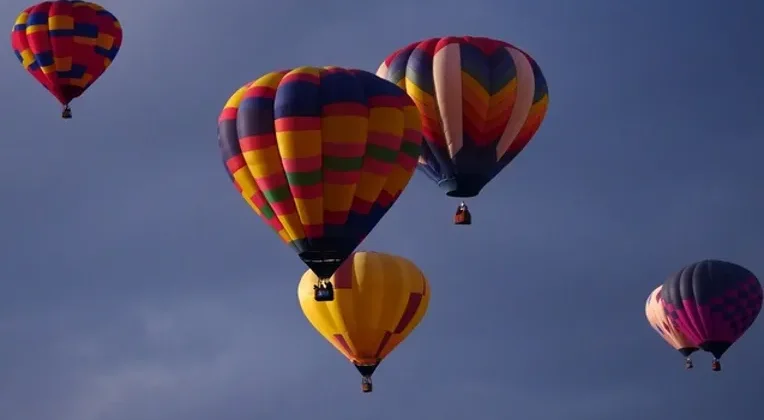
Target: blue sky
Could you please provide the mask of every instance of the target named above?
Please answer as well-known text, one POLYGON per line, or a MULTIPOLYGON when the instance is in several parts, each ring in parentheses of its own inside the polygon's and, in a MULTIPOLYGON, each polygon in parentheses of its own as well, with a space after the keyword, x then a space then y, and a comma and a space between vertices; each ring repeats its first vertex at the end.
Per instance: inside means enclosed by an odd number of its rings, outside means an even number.
MULTIPOLYGON (((113 67, 82 99, 73 102, 74 120, 62 122, 56 102, 18 65, 9 46, 0 65, 3 129, 0 163, 0 413, 13 420, 124 420, 365 419, 630 420, 653 416, 699 420, 749 418, 758 410, 764 372, 755 368, 764 337, 761 321, 725 356, 723 373, 713 375, 707 355, 696 357, 696 370, 684 372, 682 359, 651 330, 643 317, 644 298, 668 275, 694 260, 712 257, 735 261, 764 276, 761 252, 764 247, 764 201, 761 197, 764 75, 764 7, 753 2, 694 0, 623 2, 600 0, 509 2, 474 0, 358 2, 331 0, 316 2, 101 0, 126 27, 123 48, 113 67), (400 254, 414 260, 429 276, 433 292, 429 313, 418 329, 375 373, 375 393, 361 395, 355 370, 303 320, 296 298, 296 284, 305 268, 243 202, 228 181, 217 151, 216 118, 227 98, 238 86, 268 71, 298 65, 340 65, 374 70, 388 53, 419 38, 452 34, 484 35, 504 39, 530 52, 542 67, 550 86, 550 111, 538 134, 522 155, 470 203, 476 223, 466 230, 449 225, 455 206, 420 174, 361 248, 400 254)), ((0 3, 8 28, 27 1, 9 0, 0 3)))

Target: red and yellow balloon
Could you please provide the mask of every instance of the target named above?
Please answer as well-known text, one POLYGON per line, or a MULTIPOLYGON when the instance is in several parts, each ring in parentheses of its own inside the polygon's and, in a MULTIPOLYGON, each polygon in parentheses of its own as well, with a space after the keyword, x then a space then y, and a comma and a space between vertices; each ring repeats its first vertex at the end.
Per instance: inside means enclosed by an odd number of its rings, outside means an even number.
POLYGON ((290 70, 268 73, 236 91, 226 104, 219 118, 219 145, 229 177, 244 199, 284 241, 294 249, 302 260, 318 277, 322 286, 331 287, 330 277, 371 231, 396 201, 412 176, 421 150, 421 122, 415 105, 401 88, 369 72, 335 67, 301 67, 290 70))
POLYGON ((26 9, 17 17, 12 31, 11 42, 14 52, 24 68, 64 106, 63 118, 71 118, 70 102, 84 93, 105 71, 112 63, 120 49, 123 36, 121 25, 115 16, 98 4, 79 0, 58 0, 42 2, 26 9))

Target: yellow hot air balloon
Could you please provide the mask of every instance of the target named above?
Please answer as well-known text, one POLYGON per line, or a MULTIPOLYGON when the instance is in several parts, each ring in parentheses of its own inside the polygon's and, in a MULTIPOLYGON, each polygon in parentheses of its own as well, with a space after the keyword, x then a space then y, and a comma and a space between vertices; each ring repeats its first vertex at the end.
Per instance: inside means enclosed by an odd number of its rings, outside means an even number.
POLYGON ((663 285, 656 288, 649 296, 646 302, 645 311, 647 319, 651 326, 666 342, 683 355, 686 359, 685 367, 690 370, 693 366, 690 355, 699 349, 683 334, 675 327, 666 314, 661 302, 662 297, 661 293, 663 285))
POLYGON ((381 361, 407 337, 424 317, 429 304, 430 294, 428 281, 418 267, 410 261, 402 257, 376 252, 354 252, 331 278, 335 289, 335 300, 323 302, 314 300, 314 291, 318 278, 312 270, 305 271, 298 287, 298 298, 304 314, 316 330, 350 361, 354 364, 362 376, 362 392, 372 392, 371 376, 381 361))

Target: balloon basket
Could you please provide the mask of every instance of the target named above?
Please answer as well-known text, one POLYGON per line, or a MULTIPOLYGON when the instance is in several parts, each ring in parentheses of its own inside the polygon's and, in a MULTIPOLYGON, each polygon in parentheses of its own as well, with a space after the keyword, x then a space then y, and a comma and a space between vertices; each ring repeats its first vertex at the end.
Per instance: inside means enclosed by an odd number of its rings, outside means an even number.
POLYGON ((334 291, 333 286, 330 281, 320 280, 314 287, 314 297, 315 301, 320 302, 329 302, 334 300, 334 291))
POLYGON ((458 210, 455 215, 454 218, 454 224, 457 225, 471 225, 471 215, 469 211, 470 210, 463 209, 465 210, 458 210))
POLYGON ((716 360, 715 359, 712 363, 712 371, 717 372, 721 371, 721 365, 720 361, 716 360))
POLYGON ((370 378, 363 378, 361 385, 361 389, 363 393, 369 393, 373 391, 373 386, 370 378))
POLYGON ((72 117, 72 113, 71 109, 68 105, 63 109, 62 114, 62 118, 65 119, 71 119, 72 117))

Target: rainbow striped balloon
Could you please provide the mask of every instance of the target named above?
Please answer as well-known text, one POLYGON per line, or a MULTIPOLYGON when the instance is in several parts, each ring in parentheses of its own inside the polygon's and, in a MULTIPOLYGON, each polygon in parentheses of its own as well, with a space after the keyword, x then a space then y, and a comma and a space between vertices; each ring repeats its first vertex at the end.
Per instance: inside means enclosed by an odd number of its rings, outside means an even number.
POLYGON ((528 54, 503 41, 477 37, 445 37, 416 42, 391 54, 379 67, 377 74, 405 89, 415 102, 423 118, 424 145, 418 168, 439 185, 450 197, 473 197, 523 150, 540 126, 548 108, 548 88, 539 66, 528 54))
POLYGON ((228 173, 245 200, 281 237, 297 251, 301 259, 322 279, 328 279, 375 226, 395 202, 411 178, 421 151, 421 121, 415 105, 401 88, 369 72, 331 67, 302 67, 287 71, 272 72, 240 88, 227 102, 219 118, 219 144, 228 173))

